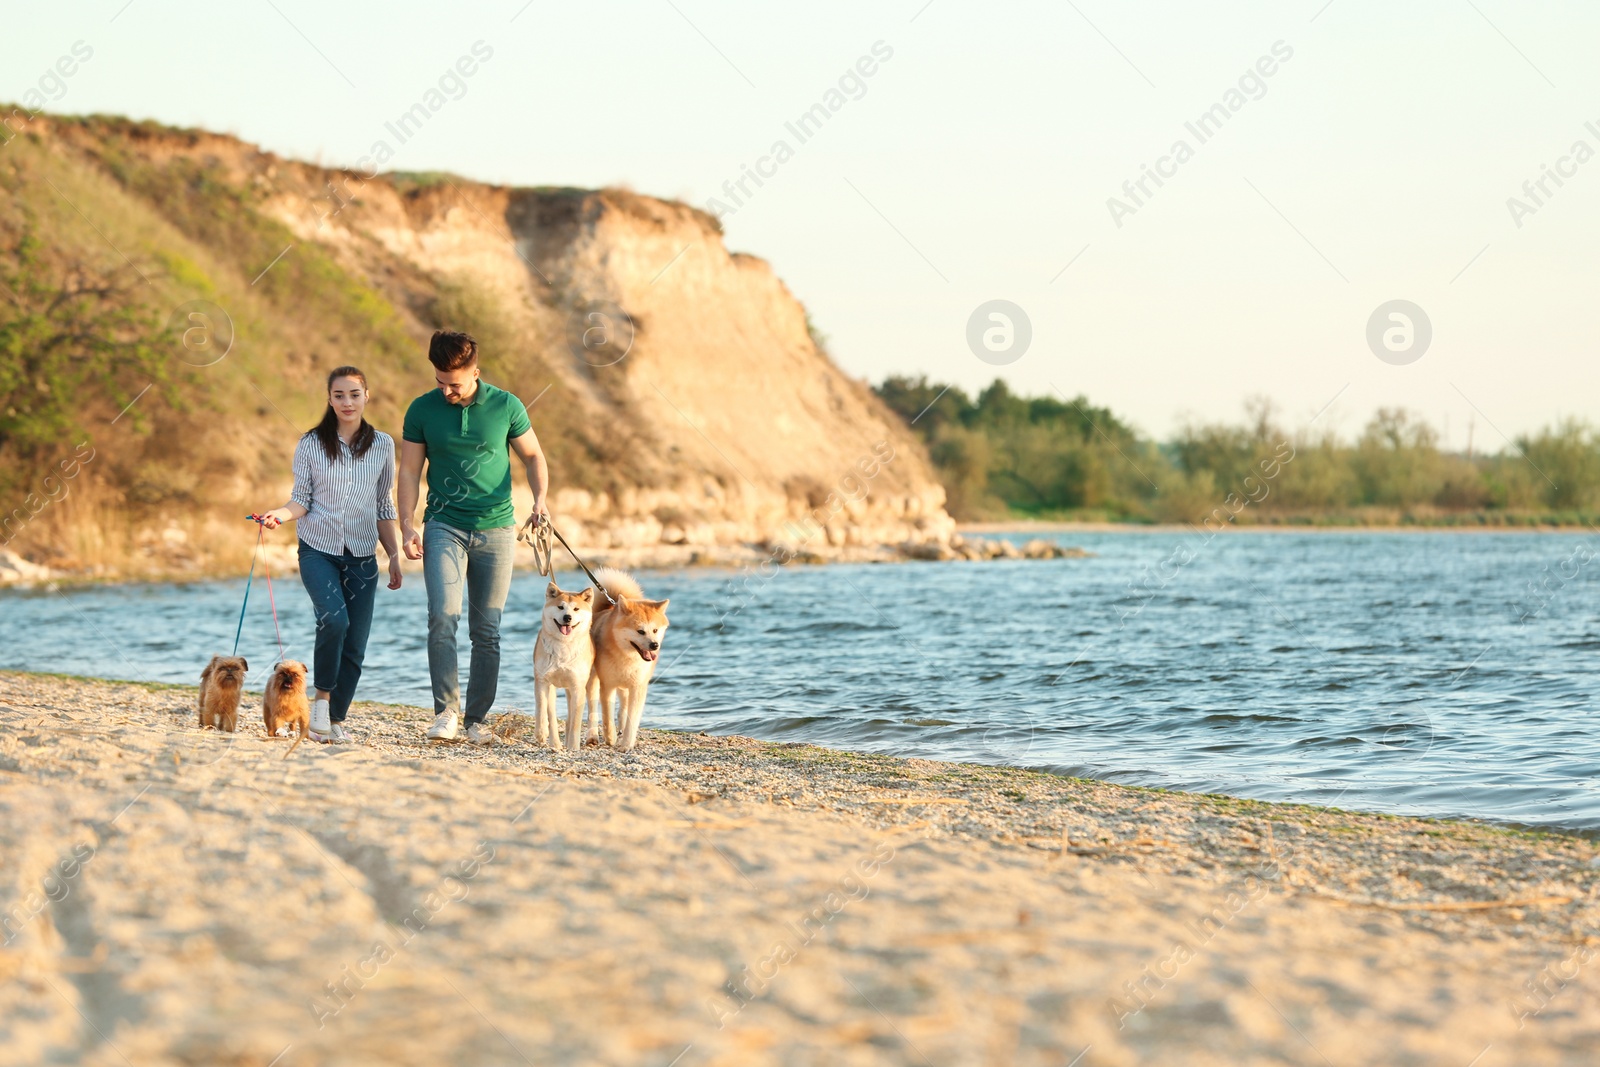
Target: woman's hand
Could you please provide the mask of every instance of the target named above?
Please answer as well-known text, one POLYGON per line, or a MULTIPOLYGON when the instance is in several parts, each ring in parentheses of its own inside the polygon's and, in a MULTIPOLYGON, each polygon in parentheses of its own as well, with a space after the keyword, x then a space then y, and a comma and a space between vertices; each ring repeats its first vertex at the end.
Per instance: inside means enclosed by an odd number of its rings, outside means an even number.
POLYGON ((403 578, 401 560, 400 555, 390 555, 388 564, 389 576, 388 589, 395 590, 401 588, 403 578))
POLYGON ((276 529, 285 522, 289 521, 295 517, 285 506, 262 513, 261 518, 261 525, 268 530, 276 529))

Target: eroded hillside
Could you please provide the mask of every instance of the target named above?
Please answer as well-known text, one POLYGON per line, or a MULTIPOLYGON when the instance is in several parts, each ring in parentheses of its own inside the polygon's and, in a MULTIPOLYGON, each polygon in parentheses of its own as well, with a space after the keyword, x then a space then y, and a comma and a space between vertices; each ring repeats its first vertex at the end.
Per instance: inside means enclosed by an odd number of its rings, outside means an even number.
POLYGON ((322 374, 342 362, 363 366, 374 385, 373 421, 395 434, 406 402, 432 383, 423 348, 434 327, 466 328, 481 338, 485 376, 524 399, 552 461, 554 515, 575 543, 627 559, 713 558, 783 542, 820 555, 948 537, 951 525, 922 447, 864 384, 845 375, 815 342, 803 307, 760 258, 727 251, 715 219, 691 207, 619 190, 493 187, 446 175, 361 175, 283 159, 227 136, 107 119, 37 119, 0 149, 0 254, 13 295, 2 386, 9 408, 0 424, 0 476, 6 493, 0 539, 30 559, 64 570, 143 574, 230 566, 251 547, 237 516, 285 497, 293 439, 320 414, 322 374), (43 358, 44 337, 115 335, 122 344, 87 356, 65 343, 43 358), (81 460, 70 479, 56 465, 77 453, 81 460))

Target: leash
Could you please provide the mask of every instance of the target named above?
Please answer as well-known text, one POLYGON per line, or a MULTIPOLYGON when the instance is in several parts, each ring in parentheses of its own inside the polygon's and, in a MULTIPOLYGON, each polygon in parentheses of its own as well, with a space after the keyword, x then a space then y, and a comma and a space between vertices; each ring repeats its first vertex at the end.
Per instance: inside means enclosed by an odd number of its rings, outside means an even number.
POLYGON ((550 576, 554 571, 552 534, 590 580, 614 606, 619 600, 610 593, 554 526, 548 515, 531 515, 519 530, 517 538, 533 549, 536 565, 541 576, 550 576))
POLYGON ((258 524, 258 540, 253 552, 251 566, 237 628, 233 655, 236 656, 255 566, 258 558, 262 559, 262 568, 268 591, 276 638, 279 651, 279 662, 283 659, 284 649, 269 569, 265 564, 264 541, 265 528, 261 517, 253 513, 246 518, 258 524))
POLYGON ((529 527, 535 520, 535 516, 531 516, 518 531, 518 540, 529 545, 533 550, 538 573, 542 576, 550 576, 553 570, 553 546, 551 542, 551 531, 549 522, 540 522, 530 531, 529 527))
MULTIPOLYGON (((251 586, 253 582, 253 574, 264 534, 264 527, 259 527, 258 532, 258 543, 252 554, 252 560, 238 622, 232 655, 236 658, 251 586)), ((251 515, 247 517, 255 520, 255 516, 251 515)))

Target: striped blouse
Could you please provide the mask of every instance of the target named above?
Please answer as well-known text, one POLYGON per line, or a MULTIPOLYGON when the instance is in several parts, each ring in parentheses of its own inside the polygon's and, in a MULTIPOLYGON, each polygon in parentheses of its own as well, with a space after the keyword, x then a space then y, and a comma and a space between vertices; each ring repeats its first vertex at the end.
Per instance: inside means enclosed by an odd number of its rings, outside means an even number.
POLYGON ((395 475, 395 452, 393 439, 387 434, 376 430, 373 443, 361 458, 355 458, 349 445, 341 440, 339 460, 330 462, 314 432, 301 436, 293 458, 294 484, 290 499, 308 512, 296 522, 299 539, 319 551, 340 556, 347 548, 353 556, 374 556, 378 542, 377 522, 399 517, 393 498, 395 475))

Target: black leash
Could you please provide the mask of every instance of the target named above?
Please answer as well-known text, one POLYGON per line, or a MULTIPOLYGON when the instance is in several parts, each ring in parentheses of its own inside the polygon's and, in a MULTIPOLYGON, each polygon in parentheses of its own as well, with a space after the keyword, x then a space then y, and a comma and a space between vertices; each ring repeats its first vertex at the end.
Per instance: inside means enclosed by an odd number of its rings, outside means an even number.
POLYGON ((553 572, 553 547, 549 541, 552 534, 574 560, 596 588, 614 605, 620 603, 599 580, 585 562, 580 558, 554 526, 548 515, 533 515, 525 522, 518 533, 518 540, 525 542, 533 548, 537 567, 541 576, 550 576, 553 572))

